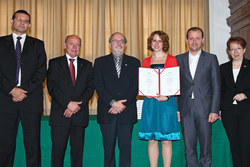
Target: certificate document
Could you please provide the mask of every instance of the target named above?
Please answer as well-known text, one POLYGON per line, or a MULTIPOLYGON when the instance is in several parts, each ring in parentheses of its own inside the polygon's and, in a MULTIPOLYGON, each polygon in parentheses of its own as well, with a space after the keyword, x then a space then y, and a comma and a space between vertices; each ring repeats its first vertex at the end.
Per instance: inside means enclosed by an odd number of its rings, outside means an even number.
POLYGON ((180 72, 179 67, 175 67, 159 69, 147 68, 141 68, 140 66, 139 71, 139 95, 142 96, 157 96, 157 94, 163 95, 166 96, 176 95, 180 95, 180 72))

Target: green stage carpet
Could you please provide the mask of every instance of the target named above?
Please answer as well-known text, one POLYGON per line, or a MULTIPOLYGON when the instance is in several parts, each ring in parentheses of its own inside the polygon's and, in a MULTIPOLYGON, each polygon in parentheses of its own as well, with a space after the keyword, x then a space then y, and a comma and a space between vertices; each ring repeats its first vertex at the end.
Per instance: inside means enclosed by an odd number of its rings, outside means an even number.
MULTIPOLYGON (((83 156, 84 162, 83 167, 103 167, 103 161, 104 157, 103 155, 102 138, 99 126, 96 121, 96 116, 90 116, 90 120, 88 128, 87 127, 85 137, 84 158, 83 156)), ((228 140, 223 127, 222 123, 219 119, 217 122, 213 124, 212 147, 212 167, 233 167, 232 163, 230 150, 228 140)), ((147 142, 145 141, 138 140, 138 133, 140 124, 139 120, 138 123, 134 125, 132 144, 132 167, 149 167, 149 163, 147 149, 147 142)), ((48 124, 48 119, 50 118, 46 117, 42 117, 41 126, 41 139, 42 167, 50 167, 51 145, 50 131, 50 127, 48 124)), ((180 139, 182 140, 173 142, 173 150, 172 163, 171 167, 185 167, 184 146, 183 138, 180 139)), ((17 145, 15 159, 14 167, 26 167, 25 158, 25 153, 23 144, 22 129, 20 125, 17 140, 17 145)), ((70 167, 70 150, 68 145, 65 156, 64 167, 70 167)), ((117 165, 118 163, 119 152, 117 147, 116 152, 117 165)), ((162 167, 162 159, 160 156, 158 166, 162 167)), ((199 145, 197 148, 199 149, 199 145)))

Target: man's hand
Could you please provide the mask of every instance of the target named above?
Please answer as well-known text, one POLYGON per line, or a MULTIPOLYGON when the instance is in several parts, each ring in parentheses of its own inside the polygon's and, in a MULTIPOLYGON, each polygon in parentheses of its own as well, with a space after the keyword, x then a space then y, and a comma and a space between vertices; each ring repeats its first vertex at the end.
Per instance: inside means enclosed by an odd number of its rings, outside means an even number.
POLYGON ((108 112, 108 113, 113 114, 117 114, 121 112, 118 112, 118 111, 113 108, 115 107, 111 107, 108 112))
POLYGON ((178 122, 182 121, 181 120, 180 113, 178 110, 177 114, 178 122))
POLYGON ((218 115, 219 114, 214 113, 210 113, 209 116, 208 122, 213 123, 219 118, 218 115))
POLYGON ((13 88, 10 93, 13 97, 12 100, 15 102, 19 102, 23 100, 23 99, 27 97, 26 93, 28 92, 20 88, 13 88))
POLYGON ((121 103, 123 103, 127 101, 126 99, 122 100, 116 101, 112 104, 112 106, 109 111, 109 113, 114 114, 120 113, 127 107, 121 103))
POLYGON ((20 102, 17 98, 13 97, 12 96, 12 101, 15 102, 20 102))
POLYGON ((74 113, 74 114, 80 110, 80 106, 79 105, 83 102, 71 101, 70 102, 67 107, 68 109, 74 113))
POLYGON ((70 117, 74 114, 72 111, 67 108, 64 113, 64 116, 69 118, 70 117))

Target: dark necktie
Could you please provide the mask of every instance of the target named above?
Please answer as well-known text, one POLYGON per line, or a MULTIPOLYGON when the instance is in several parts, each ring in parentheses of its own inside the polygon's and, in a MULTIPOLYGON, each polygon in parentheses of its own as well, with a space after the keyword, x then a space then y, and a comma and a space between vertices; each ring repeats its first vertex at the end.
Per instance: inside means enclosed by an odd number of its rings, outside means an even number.
POLYGON ((21 41, 22 37, 17 37, 16 48, 16 57, 17 61, 16 76, 16 84, 18 84, 19 79, 19 75, 21 60, 21 46, 20 39, 21 41))
POLYGON ((116 58, 115 61, 115 65, 117 73, 118 79, 120 77, 121 65, 120 60, 121 62, 121 56, 120 58, 116 58))
POLYGON ((68 59, 70 60, 70 64, 69 68, 71 76, 72 81, 74 86, 75 86, 75 68, 73 62, 76 60, 74 59, 68 59))

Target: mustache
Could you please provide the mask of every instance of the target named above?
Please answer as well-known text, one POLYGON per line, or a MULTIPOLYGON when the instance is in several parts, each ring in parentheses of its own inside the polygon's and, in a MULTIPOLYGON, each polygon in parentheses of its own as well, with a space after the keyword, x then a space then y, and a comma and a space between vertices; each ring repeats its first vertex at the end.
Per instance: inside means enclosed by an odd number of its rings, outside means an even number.
POLYGON ((121 53, 125 50, 123 49, 114 49, 112 50, 116 53, 121 53))

